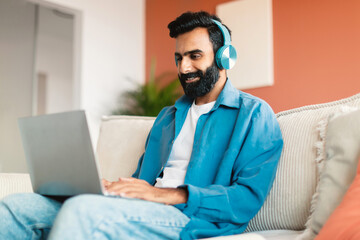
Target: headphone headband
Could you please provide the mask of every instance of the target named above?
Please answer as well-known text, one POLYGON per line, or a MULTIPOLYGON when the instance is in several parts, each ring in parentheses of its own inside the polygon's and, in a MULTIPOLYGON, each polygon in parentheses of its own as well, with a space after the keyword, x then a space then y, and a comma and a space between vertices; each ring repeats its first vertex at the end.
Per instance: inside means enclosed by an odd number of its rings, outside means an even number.
POLYGON ((231 39, 230 34, 227 28, 218 21, 213 19, 211 19, 220 29, 224 38, 224 45, 231 45, 231 39))
POLYGON ((237 58, 237 54, 235 48, 231 45, 231 41, 230 34, 227 28, 217 20, 211 19, 219 28, 221 31, 224 39, 224 43, 222 47, 219 48, 215 55, 215 60, 217 64, 217 66, 221 69, 231 69, 235 64, 237 58))

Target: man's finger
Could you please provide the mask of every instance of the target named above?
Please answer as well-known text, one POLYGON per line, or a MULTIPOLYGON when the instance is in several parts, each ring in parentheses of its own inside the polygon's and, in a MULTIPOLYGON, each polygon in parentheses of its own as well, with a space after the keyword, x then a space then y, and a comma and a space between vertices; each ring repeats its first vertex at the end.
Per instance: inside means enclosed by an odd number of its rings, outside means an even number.
POLYGON ((106 180, 107 179, 102 179, 102 184, 105 188, 106 187, 108 186, 112 183, 106 180))
POLYGON ((124 182, 124 181, 122 182, 118 182, 114 183, 109 186, 108 186, 107 190, 109 191, 124 192, 133 189, 144 189, 144 185, 143 184, 139 184, 128 182, 124 182))
POLYGON ((134 178, 119 178, 119 181, 130 182, 134 181, 134 178))

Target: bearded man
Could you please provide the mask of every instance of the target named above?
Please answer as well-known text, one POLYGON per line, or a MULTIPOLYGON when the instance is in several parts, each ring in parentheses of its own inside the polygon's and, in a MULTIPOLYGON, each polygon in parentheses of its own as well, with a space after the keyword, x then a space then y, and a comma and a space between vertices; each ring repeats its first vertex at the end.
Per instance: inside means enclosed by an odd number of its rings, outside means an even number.
POLYGON ((0 234, 7 239, 36 239, 49 236, 50 239, 192 239, 240 233, 244 231, 248 223, 260 209, 271 188, 275 175, 283 144, 280 128, 272 110, 263 100, 235 89, 228 78, 226 70, 232 62, 228 45, 230 33, 218 17, 204 12, 186 12, 169 24, 170 36, 176 39, 175 59, 179 77, 185 93, 174 105, 163 109, 156 119, 147 139, 144 153, 139 161, 138 167, 132 178, 122 178, 115 182, 104 181, 105 188, 113 195, 121 196, 117 198, 98 195, 83 195, 72 197, 63 203, 37 194, 18 194, 7 197, 0 203, 0 234))

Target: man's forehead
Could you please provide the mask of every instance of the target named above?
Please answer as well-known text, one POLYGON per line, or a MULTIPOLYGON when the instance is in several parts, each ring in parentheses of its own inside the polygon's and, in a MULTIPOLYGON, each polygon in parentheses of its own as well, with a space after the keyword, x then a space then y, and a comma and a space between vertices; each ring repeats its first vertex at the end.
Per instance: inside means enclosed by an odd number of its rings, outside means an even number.
POLYGON ((210 41, 208 32, 206 28, 196 28, 191 31, 180 35, 176 38, 176 52, 180 54, 185 54, 183 53, 195 50, 200 50, 204 52, 209 52, 207 51, 212 50, 212 44, 210 41))

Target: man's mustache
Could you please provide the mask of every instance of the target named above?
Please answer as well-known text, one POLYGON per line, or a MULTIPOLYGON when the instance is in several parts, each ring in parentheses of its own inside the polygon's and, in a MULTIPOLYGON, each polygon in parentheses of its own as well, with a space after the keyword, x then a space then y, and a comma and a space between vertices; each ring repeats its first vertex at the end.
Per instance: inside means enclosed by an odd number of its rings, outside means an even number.
POLYGON ((194 78, 198 77, 202 78, 204 75, 202 71, 201 70, 197 70, 199 71, 185 74, 179 74, 179 76, 178 76, 181 81, 184 82, 188 79, 190 78, 194 78))

